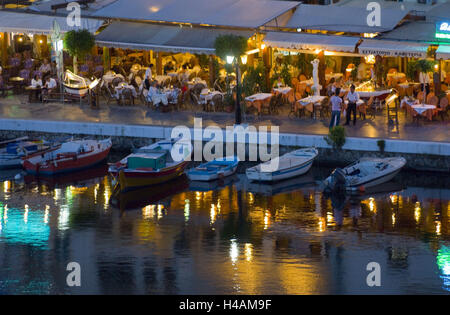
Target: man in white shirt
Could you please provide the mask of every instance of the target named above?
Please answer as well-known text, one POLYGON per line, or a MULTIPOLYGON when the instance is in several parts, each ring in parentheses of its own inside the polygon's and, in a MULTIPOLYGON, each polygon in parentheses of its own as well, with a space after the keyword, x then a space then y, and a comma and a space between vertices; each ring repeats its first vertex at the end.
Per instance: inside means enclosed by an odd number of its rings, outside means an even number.
POLYGON ((339 126, 341 113, 342 107, 342 100, 339 96, 340 92, 340 88, 336 88, 336 89, 332 96, 330 100, 332 107, 332 114, 331 121, 329 127, 330 131, 334 126, 339 126))
POLYGON ((353 112, 353 125, 356 125, 356 109, 357 103, 360 99, 359 94, 355 91, 355 87, 356 86, 352 85, 349 92, 347 93, 346 100, 348 100, 348 103, 346 117, 346 121, 345 125, 349 125, 351 117, 351 113, 353 112))

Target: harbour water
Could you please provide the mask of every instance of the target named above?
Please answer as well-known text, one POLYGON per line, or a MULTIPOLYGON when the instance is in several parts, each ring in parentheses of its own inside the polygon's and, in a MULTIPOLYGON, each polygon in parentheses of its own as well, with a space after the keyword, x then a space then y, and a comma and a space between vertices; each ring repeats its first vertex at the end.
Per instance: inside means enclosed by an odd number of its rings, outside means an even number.
POLYGON ((423 294, 448 294, 450 290, 450 190, 448 177, 444 174, 423 174, 403 172, 392 182, 382 186, 380 190, 354 196, 325 196, 315 184, 329 174, 329 169, 315 167, 306 176, 272 185, 251 184, 242 174, 211 184, 189 182, 185 177, 163 185, 127 193, 111 199, 112 185, 106 173, 106 165, 91 170, 52 179, 26 177, 21 181, 14 181, 15 171, 0 173, 0 294, 423 294), (81 287, 69 287, 66 282, 69 262, 78 262, 81 268, 81 287), (366 280, 369 273, 366 268, 371 261, 381 266, 381 287, 368 287, 366 280))

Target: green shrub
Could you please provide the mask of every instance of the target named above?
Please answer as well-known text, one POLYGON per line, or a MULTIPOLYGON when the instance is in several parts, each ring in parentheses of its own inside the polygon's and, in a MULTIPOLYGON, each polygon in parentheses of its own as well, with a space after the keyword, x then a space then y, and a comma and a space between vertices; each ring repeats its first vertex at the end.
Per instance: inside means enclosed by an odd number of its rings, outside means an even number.
POLYGON ((332 146, 334 150, 339 150, 345 145, 346 139, 345 128, 341 126, 336 126, 330 130, 328 136, 324 137, 324 138, 327 143, 328 144, 332 146))
POLYGON ((243 55, 247 49, 247 41, 246 37, 229 34, 230 35, 222 35, 217 37, 214 45, 217 56, 226 61, 226 56, 233 56, 239 60, 241 55, 243 55))

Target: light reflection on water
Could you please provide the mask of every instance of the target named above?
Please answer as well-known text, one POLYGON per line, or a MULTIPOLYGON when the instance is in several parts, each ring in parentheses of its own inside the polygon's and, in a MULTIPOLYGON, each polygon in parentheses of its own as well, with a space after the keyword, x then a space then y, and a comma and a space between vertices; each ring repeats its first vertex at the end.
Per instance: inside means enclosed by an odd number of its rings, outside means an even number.
POLYGON ((450 291, 450 195, 445 183, 425 188, 415 184, 415 175, 402 174, 398 182, 408 182, 407 189, 394 183, 389 192, 380 192, 356 197, 324 196, 313 183, 329 171, 316 169, 304 178, 272 185, 250 184, 240 175, 229 179, 224 183, 189 183, 183 178, 167 184, 128 193, 110 201, 112 188, 104 168, 79 175, 51 180, 26 179, 24 183, 3 180, 0 199, 0 293, 88 293, 216 294, 265 294, 390 293, 445 293, 450 291), (82 288, 70 288, 65 285, 67 263, 77 261, 82 267, 82 288), (366 287, 366 265, 373 260, 382 266, 382 288, 366 287))

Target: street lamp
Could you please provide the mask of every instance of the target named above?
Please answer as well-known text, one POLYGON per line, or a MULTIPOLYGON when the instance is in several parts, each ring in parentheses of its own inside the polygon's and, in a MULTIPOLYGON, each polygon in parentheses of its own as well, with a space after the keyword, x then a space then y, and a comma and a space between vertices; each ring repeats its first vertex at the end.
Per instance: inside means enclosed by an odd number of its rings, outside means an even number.
MULTIPOLYGON (((234 60, 235 61, 236 71, 236 102, 235 119, 235 123, 236 125, 240 125, 242 121, 241 109, 240 102, 240 94, 239 73, 239 58, 234 59, 236 58, 233 56, 227 56, 226 59, 228 64, 232 64, 234 60)), ((243 58, 242 61, 244 60, 243 58)))

